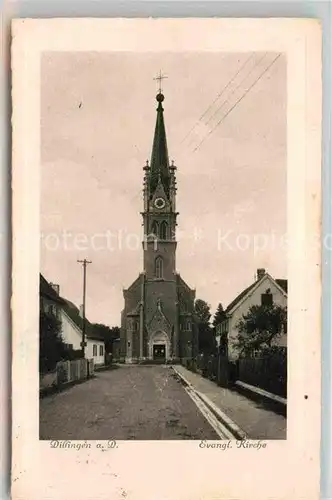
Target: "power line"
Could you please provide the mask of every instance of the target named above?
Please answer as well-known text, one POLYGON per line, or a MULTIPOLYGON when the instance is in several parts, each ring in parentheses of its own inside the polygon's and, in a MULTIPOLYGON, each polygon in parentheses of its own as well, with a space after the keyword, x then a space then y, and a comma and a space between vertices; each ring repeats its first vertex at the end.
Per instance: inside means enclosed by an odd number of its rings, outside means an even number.
MULTIPOLYGON (((247 79, 248 79, 253 72, 259 65, 265 57, 268 54, 265 52, 262 57, 258 60, 246 75, 239 83, 231 92, 228 96, 215 111, 211 117, 205 122, 205 125, 209 125, 208 124, 222 108, 227 102, 232 95, 240 88, 245 81, 247 79)), ((191 140, 188 145, 189 147, 192 142, 191 140)))
POLYGON ((214 117, 223 106, 229 99, 234 93, 244 82, 252 73, 256 68, 260 64, 267 54, 268 53, 264 53, 262 57, 260 58, 258 62, 256 62, 249 72, 241 81, 232 91, 230 94, 217 109, 214 113, 208 120, 205 124, 207 125, 214 117))
POLYGON ((244 93, 235 103, 228 111, 211 130, 199 144, 194 148, 193 152, 196 152, 197 150, 202 144, 213 132, 226 118, 231 112, 243 99, 256 84, 272 66, 280 56, 280 52, 275 58, 267 67, 244 93))
POLYGON ((182 144, 205 116, 210 110, 216 102, 227 89, 229 86, 236 78, 241 71, 247 64, 249 61, 254 55, 255 54, 251 54, 241 66, 234 76, 228 82, 224 87, 221 92, 218 93, 216 97, 213 101, 203 113, 199 118, 197 121, 182 140, 180 144, 182 144))

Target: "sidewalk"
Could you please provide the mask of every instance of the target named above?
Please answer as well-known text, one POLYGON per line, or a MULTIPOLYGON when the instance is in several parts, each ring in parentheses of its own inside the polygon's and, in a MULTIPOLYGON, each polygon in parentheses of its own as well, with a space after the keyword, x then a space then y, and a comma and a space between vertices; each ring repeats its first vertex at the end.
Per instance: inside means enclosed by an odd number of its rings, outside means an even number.
POLYGON ((192 372, 181 365, 176 365, 176 369, 193 387, 197 391, 204 394, 206 396, 245 432, 249 439, 286 439, 286 418, 267 409, 260 403, 253 401, 234 391, 220 387, 214 382, 207 379, 198 374, 192 372))

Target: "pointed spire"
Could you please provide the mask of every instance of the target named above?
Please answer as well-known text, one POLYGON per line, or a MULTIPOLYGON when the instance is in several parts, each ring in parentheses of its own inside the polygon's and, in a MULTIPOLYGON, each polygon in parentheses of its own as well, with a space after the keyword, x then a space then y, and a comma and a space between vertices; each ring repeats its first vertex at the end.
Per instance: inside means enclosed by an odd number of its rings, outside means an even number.
POLYGON ((169 195, 170 176, 167 144, 163 113, 163 108, 162 103, 164 100, 164 96, 160 91, 156 97, 157 102, 158 102, 156 123, 154 136, 150 167, 150 173, 149 180, 150 196, 152 196, 154 191, 157 186, 159 178, 160 177, 167 196, 169 195))

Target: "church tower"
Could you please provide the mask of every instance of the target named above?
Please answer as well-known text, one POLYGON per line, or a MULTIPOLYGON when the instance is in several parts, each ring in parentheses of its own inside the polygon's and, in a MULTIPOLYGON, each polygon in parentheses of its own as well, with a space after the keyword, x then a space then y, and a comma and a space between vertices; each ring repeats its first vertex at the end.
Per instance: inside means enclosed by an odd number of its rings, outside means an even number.
POLYGON ((194 316, 194 308, 195 292, 189 288, 176 271, 176 221, 178 213, 176 211, 176 166, 169 162, 163 107, 164 97, 160 90, 156 97, 157 103, 157 115, 150 163, 147 161, 144 167, 143 198, 143 271, 130 287, 124 291, 125 306, 121 317, 121 353, 126 362, 141 362, 145 360, 156 362, 176 361, 180 358, 192 358, 197 353, 197 328, 194 316))
POLYGON ((144 238, 143 246, 144 250, 144 269, 147 280, 160 279, 170 281, 174 280, 176 265, 176 219, 177 215, 175 207, 176 189, 175 173, 176 167, 169 164, 167 144, 162 105, 164 97, 160 92, 157 96, 158 107, 150 166, 148 162, 144 168, 145 173, 144 182, 144 209, 143 216, 144 238))

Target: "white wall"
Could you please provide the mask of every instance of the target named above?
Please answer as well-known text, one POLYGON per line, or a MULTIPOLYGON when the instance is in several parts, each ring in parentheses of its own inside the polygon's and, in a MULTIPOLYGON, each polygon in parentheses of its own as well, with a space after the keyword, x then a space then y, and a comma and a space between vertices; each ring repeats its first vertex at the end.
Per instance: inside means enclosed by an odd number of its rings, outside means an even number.
MULTIPOLYGON (((238 353, 232 346, 233 341, 237 338, 238 332, 236 326, 244 314, 248 312, 249 308, 254 305, 261 305, 261 296, 269 288, 273 297, 273 302, 275 305, 279 305, 283 307, 287 306, 287 298, 276 285, 269 275, 265 275, 255 290, 249 294, 249 295, 234 311, 229 319, 228 342, 228 350, 229 358, 233 359, 238 357, 238 353)), ((285 333, 277 340, 276 345, 287 346, 287 336, 285 333)))
MULTIPOLYGON (((64 342, 68 344, 72 344, 74 350, 81 349, 82 333, 81 329, 76 325, 66 313, 62 309, 61 313, 62 329, 62 334, 64 342)), ((86 338, 87 345, 85 349, 85 358, 89 359, 93 359, 95 365, 100 364, 104 364, 105 360, 105 348, 104 341, 100 340, 95 340, 86 338), (93 356, 93 345, 97 345, 97 355, 93 356), (103 346, 103 354, 100 354, 100 346, 103 346)))
POLYGON ((80 344, 82 340, 82 332, 66 313, 62 309, 61 313, 62 329, 62 335, 65 343, 73 345, 73 349, 77 350, 81 349, 80 344))
POLYGON ((101 340, 87 339, 87 343, 85 355, 86 358, 94 360, 94 364, 97 365, 104 364, 105 362, 105 348, 104 341, 101 340), (97 355, 93 355, 93 345, 97 346, 97 355), (102 346, 102 350, 103 354, 100 354, 100 346, 102 346))

